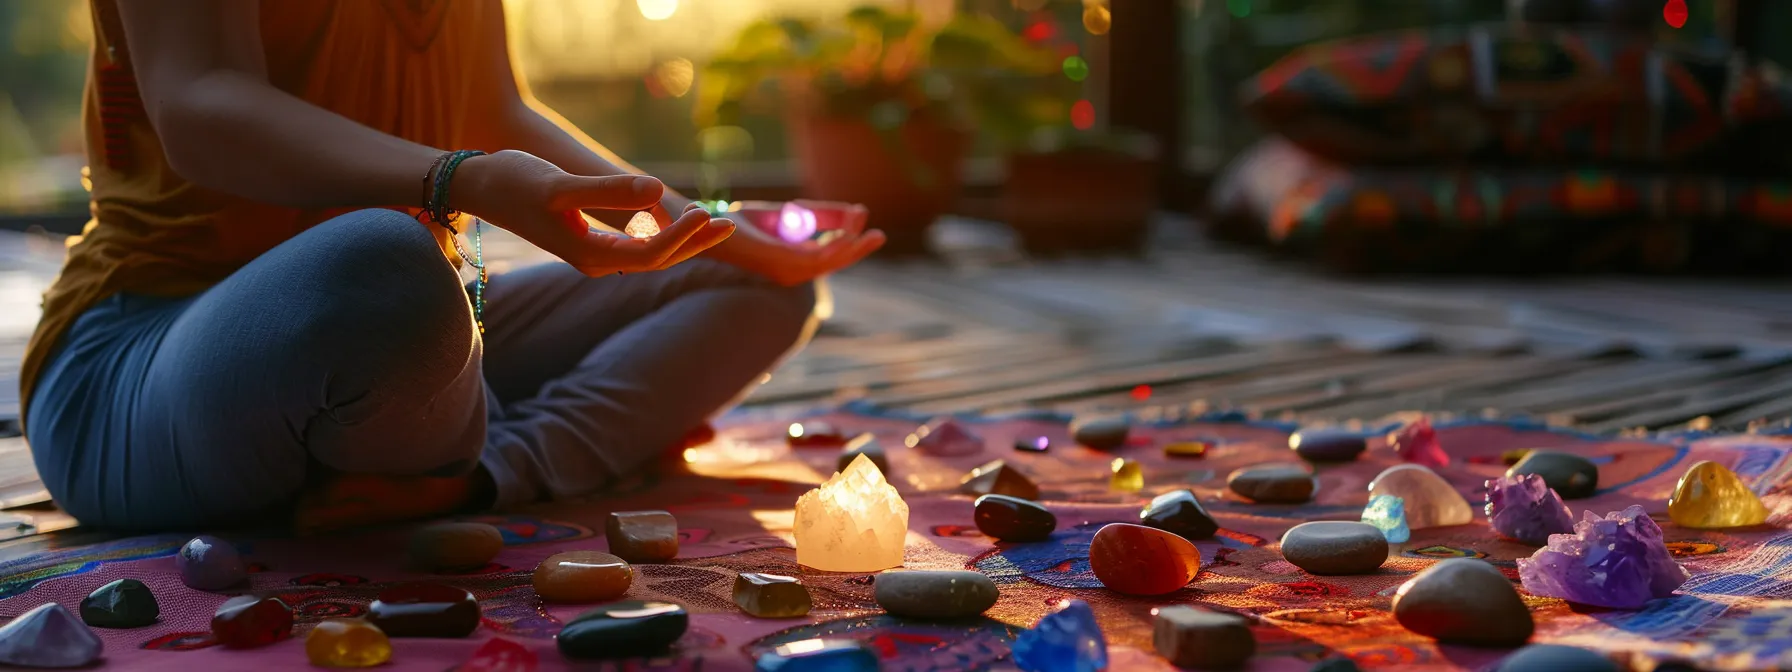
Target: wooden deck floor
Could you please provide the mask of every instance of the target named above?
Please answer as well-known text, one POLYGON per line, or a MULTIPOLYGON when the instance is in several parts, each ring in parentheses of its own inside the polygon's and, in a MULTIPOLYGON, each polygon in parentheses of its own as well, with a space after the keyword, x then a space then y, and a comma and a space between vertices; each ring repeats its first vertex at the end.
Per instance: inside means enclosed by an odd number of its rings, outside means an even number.
MULTIPOLYGON (((830 280, 833 316, 809 348, 786 364, 747 403, 754 406, 814 406, 859 399, 920 413, 1045 408, 1076 412, 1151 407, 1173 412, 1232 408, 1305 423, 1373 419, 1404 411, 1524 414, 1593 431, 1704 425, 1738 428, 1792 418, 1792 282, 1595 278, 1535 280, 1452 278, 1338 279, 1264 260, 1253 251, 1217 247, 1187 233, 1186 223, 1169 221, 1146 257, 1022 260, 1002 255, 957 255, 954 261, 883 261, 861 265, 830 280)), ((17 360, 37 314, 37 295, 56 270, 60 240, 0 233, 0 437, 15 432, 17 360)), ((21 439, 0 440, 0 539, 71 524, 46 503, 21 439)), ((500 236, 485 243, 499 270, 547 259, 521 241, 500 236)))

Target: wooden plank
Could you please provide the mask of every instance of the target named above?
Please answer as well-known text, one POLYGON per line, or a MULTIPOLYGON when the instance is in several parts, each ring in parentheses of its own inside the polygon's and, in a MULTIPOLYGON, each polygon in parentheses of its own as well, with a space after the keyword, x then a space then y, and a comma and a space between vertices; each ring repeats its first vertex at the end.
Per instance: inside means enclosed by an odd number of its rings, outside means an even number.
POLYGON ((1164 386, 1211 378, 1299 365, 1351 355, 1326 347, 1251 350, 1217 353, 1213 355, 1098 372, 1085 376, 945 399, 917 405, 916 409, 928 412, 946 412, 955 407, 965 410, 1001 409, 1023 405, 1050 404, 1055 401, 1081 398, 1094 394, 1105 396, 1141 385, 1164 386))

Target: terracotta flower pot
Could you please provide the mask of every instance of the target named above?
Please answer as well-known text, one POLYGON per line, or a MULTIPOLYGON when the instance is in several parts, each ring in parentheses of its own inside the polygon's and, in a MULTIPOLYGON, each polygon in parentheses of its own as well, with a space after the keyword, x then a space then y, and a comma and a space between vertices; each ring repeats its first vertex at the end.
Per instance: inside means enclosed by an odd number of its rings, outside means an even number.
POLYGON ((961 191, 961 164, 969 141, 966 133, 938 123, 914 118, 887 138, 862 119, 805 116, 790 121, 792 145, 801 170, 805 198, 864 204, 869 210, 869 226, 883 230, 889 239, 883 251, 895 253, 918 253, 925 249, 925 229, 952 206, 961 191))
POLYGON ((1118 152, 1093 149, 1077 149, 1043 153, 1020 153, 1007 157, 1008 178, 1002 194, 1006 220, 1017 232, 1027 250, 1044 253, 1094 249, 1139 249, 1145 240, 1149 220, 1155 201, 1155 161, 1118 152))

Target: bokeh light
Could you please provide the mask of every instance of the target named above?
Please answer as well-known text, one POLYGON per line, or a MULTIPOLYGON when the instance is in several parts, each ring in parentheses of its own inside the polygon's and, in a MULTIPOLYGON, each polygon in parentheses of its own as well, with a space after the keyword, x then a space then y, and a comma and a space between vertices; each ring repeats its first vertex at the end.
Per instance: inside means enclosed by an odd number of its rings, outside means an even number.
POLYGON ((679 6, 679 0, 636 0, 637 6, 643 17, 651 21, 658 21, 668 19, 675 14, 679 6))
POLYGON ((1676 29, 1682 28, 1686 23, 1689 17, 1689 10, 1685 0, 1668 0, 1663 7, 1662 14, 1665 21, 1668 25, 1676 29))
POLYGON ((1051 39, 1057 35, 1057 27, 1047 18, 1041 18, 1034 21, 1024 29, 1023 36, 1030 41, 1043 42, 1051 39))
POLYGON ((1062 66, 1063 72, 1071 81, 1082 82, 1089 76, 1090 72, 1089 66, 1085 59, 1078 56, 1071 56, 1063 60, 1062 66))
POLYGON ((1110 30, 1112 22, 1111 12, 1105 2, 1092 2, 1086 5, 1082 17, 1083 25, 1088 32, 1094 35, 1104 35, 1110 30))
POLYGON ((694 64, 690 60, 682 58, 676 58, 662 63, 654 69, 651 75, 652 79, 658 90, 671 97, 676 98, 686 95, 690 90, 694 80, 695 72, 694 64))
POLYGON ((1136 401, 1146 401, 1152 396, 1152 388, 1148 385, 1137 385, 1130 392, 1130 397, 1136 401))
POLYGON ((1094 126, 1096 114, 1093 104, 1088 100, 1079 100, 1072 106, 1070 114, 1072 125, 1079 130, 1089 130, 1094 126))
POLYGON ((1252 0, 1226 0, 1227 9, 1231 15, 1237 18, 1244 18, 1249 16, 1252 11, 1252 0))

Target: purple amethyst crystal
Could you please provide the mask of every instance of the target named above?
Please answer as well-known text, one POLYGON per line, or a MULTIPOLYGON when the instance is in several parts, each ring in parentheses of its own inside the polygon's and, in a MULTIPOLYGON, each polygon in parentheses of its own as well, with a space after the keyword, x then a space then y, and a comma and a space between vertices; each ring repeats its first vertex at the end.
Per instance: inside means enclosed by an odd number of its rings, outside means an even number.
POLYGON ((1688 572, 1673 560, 1663 543, 1662 531, 1640 506, 1633 505, 1620 512, 1613 512, 1601 518, 1589 511, 1574 527, 1574 534, 1551 537, 1548 547, 1538 549, 1529 559, 1519 559, 1517 563, 1522 585, 1532 595, 1560 598, 1574 603, 1620 609, 1638 609, 1651 599, 1669 596, 1690 577, 1688 572))
POLYGON ((1551 490, 1540 476, 1533 474, 1507 476, 1484 482, 1488 489, 1485 511, 1494 530, 1501 535, 1529 545, 1540 546, 1548 543, 1551 534, 1570 534, 1575 526, 1570 511, 1558 494, 1551 490))

